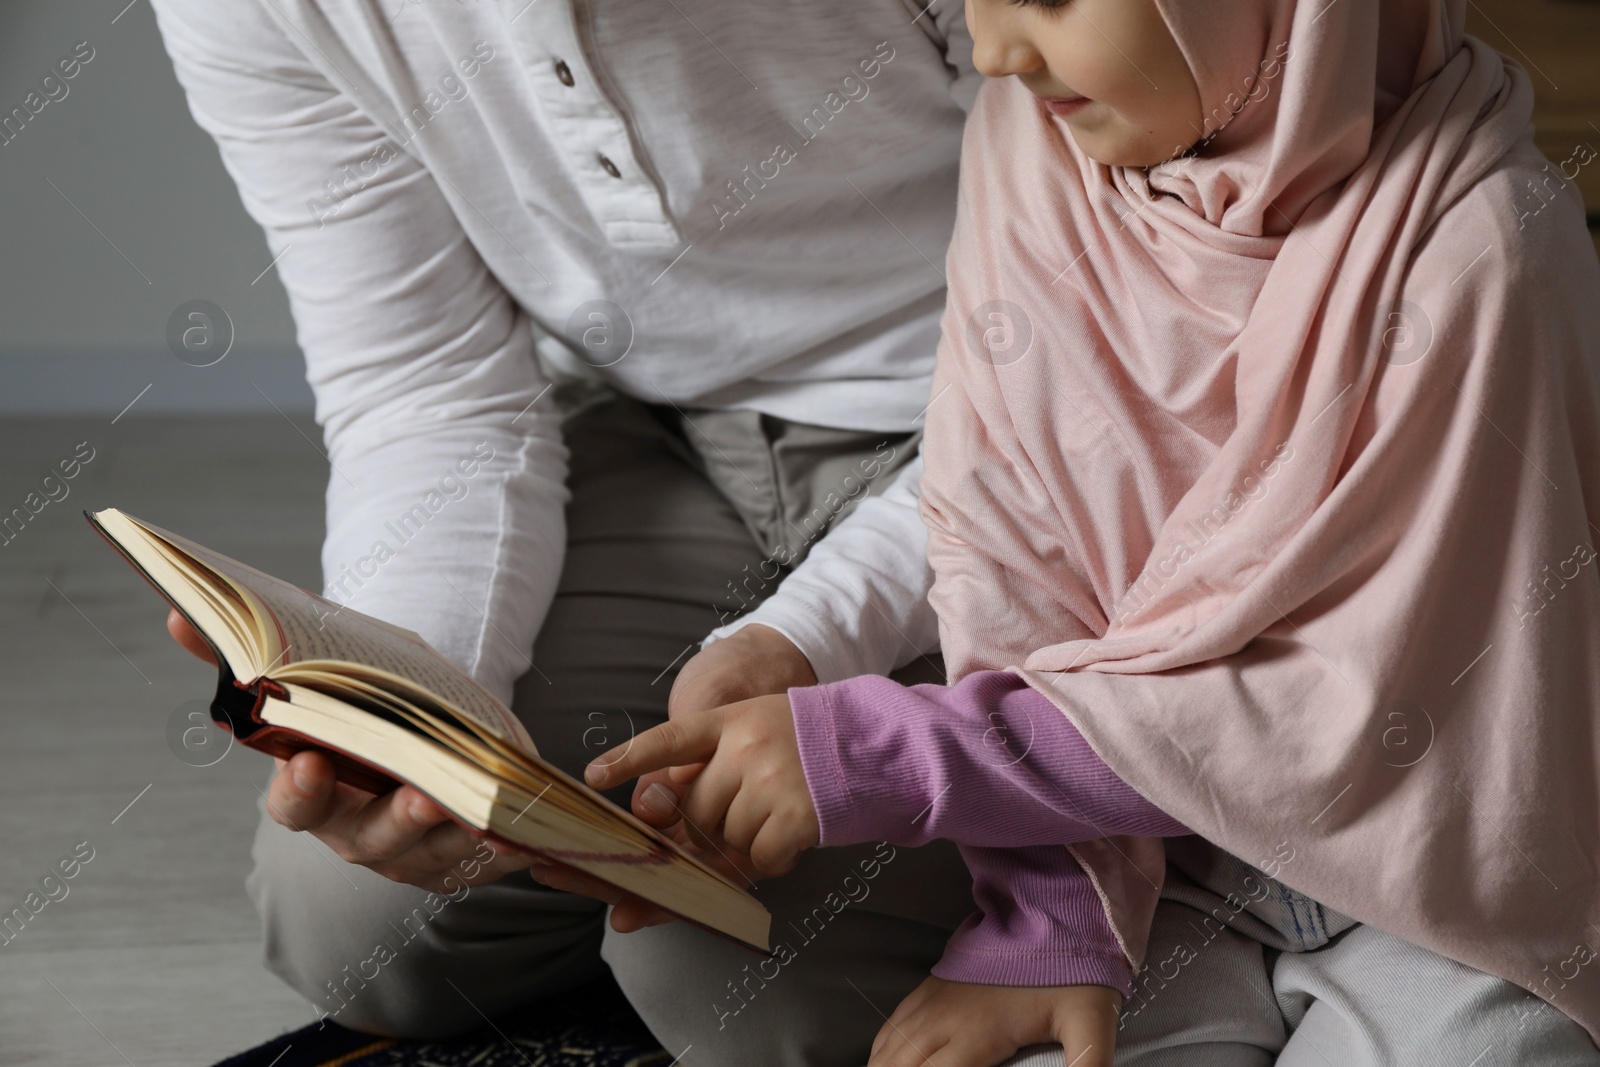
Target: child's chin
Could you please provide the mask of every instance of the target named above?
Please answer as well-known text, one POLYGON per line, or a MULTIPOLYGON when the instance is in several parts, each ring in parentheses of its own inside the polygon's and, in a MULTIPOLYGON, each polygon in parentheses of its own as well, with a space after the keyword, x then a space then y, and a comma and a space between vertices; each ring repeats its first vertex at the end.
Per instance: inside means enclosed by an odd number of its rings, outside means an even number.
POLYGON ((1079 141, 1079 147, 1090 159, 1109 167, 1152 168, 1171 159, 1171 153, 1153 153, 1146 149, 1142 150, 1136 147, 1120 148, 1116 147, 1097 150, 1089 148, 1079 141))
POLYGON ((1142 136, 1130 129, 1119 119, 1080 123, 1081 115, 1071 117, 1066 120, 1073 139, 1079 149, 1090 159, 1105 166, 1151 168, 1166 162, 1183 152, 1182 147, 1170 146, 1158 148, 1150 137, 1142 136))

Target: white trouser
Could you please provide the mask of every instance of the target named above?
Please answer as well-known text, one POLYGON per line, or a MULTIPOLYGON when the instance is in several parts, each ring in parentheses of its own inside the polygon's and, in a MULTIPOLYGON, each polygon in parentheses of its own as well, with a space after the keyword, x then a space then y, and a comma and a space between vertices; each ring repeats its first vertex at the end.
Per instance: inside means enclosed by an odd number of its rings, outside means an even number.
MULTIPOLYGON (((1168 877, 1158 908, 1145 964, 1119 1026, 1116 1067, 1481 1067, 1597 1067, 1600 1054, 1578 1024, 1524 989, 1327 909, 1223 852, 1194 839, 1170 842, 1168 877)), ((1063 1067, 1061 1046, 1036 1046, 1018 1055, 1005 1067, 1063 1067)))

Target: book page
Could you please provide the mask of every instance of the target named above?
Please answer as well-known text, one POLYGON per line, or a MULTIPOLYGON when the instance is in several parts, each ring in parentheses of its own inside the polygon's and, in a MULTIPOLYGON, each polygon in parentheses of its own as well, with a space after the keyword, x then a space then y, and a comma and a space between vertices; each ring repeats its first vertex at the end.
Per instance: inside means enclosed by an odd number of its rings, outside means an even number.
POLYGON ((238 675, 258 675, 262 662, 259 627, 250 608, 208 569, 194 561, 115 508, 84 512, 93 527, 180 612, 211 646, 216 656, 238 675))
POLYGON ((290 687, 295 691, 308 690, 363 707, 370 702, 399 717, 436 742, 461 754, 493 773, 524 788, 541 789, 549 784, 552 769, 515 746, 500 742, 495 744, 481 734, 442 718, 431 709, 437 706, 431 699, 426 707, 396 692, 393 684, 378 684, 347 670, 334 671, 320 670, 310 664, 297 664, 291 673, 281 672, 276 676, 287 683, 300 683, 290 687))
POLYGON ((533 742, 510 709, 437 652, 417 634, 340 605, 143 521, 139 524, 254 596, 276 622, 279 651, 264 673, 269 677, 295 664, 310 661, 347 662, 372 667, 404 679, 449 705, 451 710, 529 752, 535 752, 533 742))

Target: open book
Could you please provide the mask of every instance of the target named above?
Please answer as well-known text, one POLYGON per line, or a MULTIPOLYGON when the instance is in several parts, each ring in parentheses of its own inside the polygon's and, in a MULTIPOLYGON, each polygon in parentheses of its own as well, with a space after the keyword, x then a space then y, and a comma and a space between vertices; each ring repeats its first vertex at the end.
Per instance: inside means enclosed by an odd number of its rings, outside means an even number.
POLYGON ((538 757, 533 742, 513 712, 413 633, 336 604, 118 511, 84 512, 93 526, 202 634, 215 653, 221 674, 211 717, 246 745, 281 757, 311 746, 329 752, 342 781, 378 793, 403 780, 429 795, 469 829, 539 852, 660 905, 701 926, 766 951, 771 917, 757 899, 655 830, 538 757))

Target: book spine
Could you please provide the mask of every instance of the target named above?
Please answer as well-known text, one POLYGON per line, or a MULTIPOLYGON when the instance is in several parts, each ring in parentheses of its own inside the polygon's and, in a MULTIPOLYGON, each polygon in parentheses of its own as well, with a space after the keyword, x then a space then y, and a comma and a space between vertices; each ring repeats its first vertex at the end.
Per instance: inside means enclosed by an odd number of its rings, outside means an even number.
POLYGON ((282 684, 269 678, 262 678, 248 684, 237 680, 225 665, 220 668, 218 689, 211 705, 212 720, 231 733, 240 743, 272 756, 286 759, 307 748, 321 751, 334 765, 336 775, 340 781, 375 794, 386 793, 400 783, 382 768, 292 730, 265 722, 259 714, 268 696, 288 703, 291 695, 282 684))

